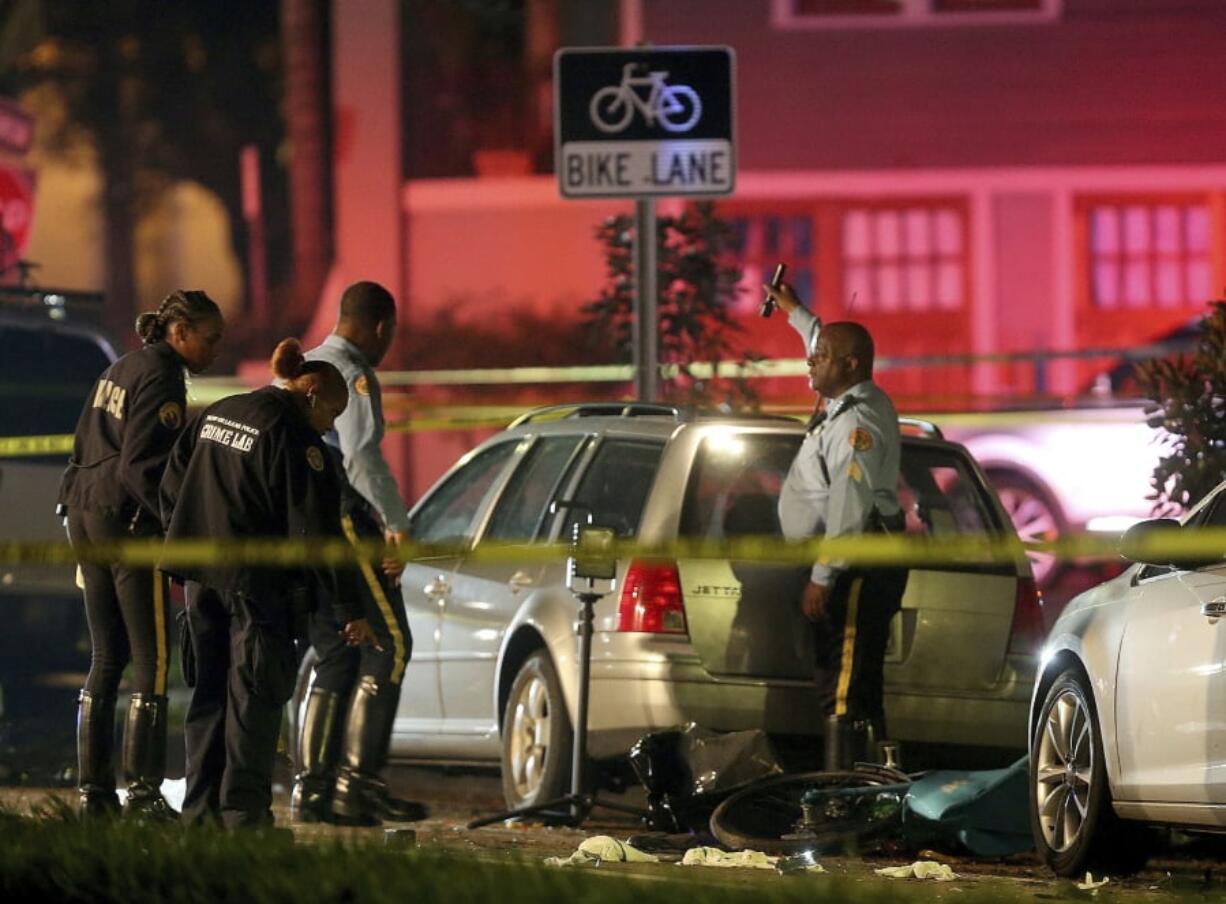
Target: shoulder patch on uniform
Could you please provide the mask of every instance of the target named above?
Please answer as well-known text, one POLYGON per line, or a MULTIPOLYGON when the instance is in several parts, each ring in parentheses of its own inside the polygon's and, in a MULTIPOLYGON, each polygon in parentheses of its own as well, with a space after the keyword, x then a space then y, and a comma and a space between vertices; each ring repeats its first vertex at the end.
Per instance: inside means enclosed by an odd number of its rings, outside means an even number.
POLYGON ((184 418, 182 406, 176 402, 171 401, 163 404, 158 411, 158 418, 161 424, 168 429, 174 430, 179 428, 183 423, 184 418))
POLYGON ((367 375, 363 374, 357 378, 354 384, 354 389, 359 395, 366 396, 370 396, 370 389, 367 375))
POLYGON ((863 482, 864 477, 862 469, 857 461, 853 459, 848 468, 848 477, 855 482, 863 482))
POLYGON ((855 428, 849 436, 849 442, 856 451, 866 451, 871 449, 874 444, 873 438, 869 432, 863 428, 855 428))
POLYGON ((322 451, 317 447, 311 446, 306 449, 306 458, 309 465, 312 469, 318 472, 322 472, 324 468, 324 457, 322 451))

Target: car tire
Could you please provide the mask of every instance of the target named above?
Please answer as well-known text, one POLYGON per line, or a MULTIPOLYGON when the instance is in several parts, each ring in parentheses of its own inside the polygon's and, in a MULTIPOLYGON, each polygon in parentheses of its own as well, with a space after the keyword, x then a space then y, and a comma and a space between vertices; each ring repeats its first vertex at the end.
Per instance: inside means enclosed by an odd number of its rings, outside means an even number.
POLYGON ((558 798, 569 791, 573 738, 572 729, 558 676, 550 655, 543 649, 530 654, 519 668, 508 695, 502 726, 502 786, 507 807, 513 809, 530 806, 558 798))
MULTIPOLYGON (((1067 532, 1068 524, 1062 509, 1047 490, 1032 480, 1014 471, 1004 470, 988 470, 987 475, 1022 541, 1053 541, 1067 532)), ((1041 589, 1051 586, 1059 576, 1064 566, 1055 556, 1044 554, 1028 554, 1036 582, 1041 589)))
POLYGON ((1087 680, 1078 669, 1068 669, 1059 676, 1048 691, 1036 722, 1030 758, 1030 804, 1032 829, 1038 854, 1055 874, 1066 877, 1078 876, 1088 869, 1107 869, 1114 872, 1132 872, 1144 865, 1149 838, 1143 826, 1120 819, 1114 811, 1105 764, 1100 723, 1087 680))

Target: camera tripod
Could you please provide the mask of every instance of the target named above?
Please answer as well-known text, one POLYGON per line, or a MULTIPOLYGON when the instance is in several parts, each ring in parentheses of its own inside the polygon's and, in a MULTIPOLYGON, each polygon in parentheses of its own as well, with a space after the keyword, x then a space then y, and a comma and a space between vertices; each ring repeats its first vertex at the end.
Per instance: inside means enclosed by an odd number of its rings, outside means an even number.
POLYGON ((538 814, 553 824, 577 827, 585 822, 594 808, 602 808, 634 816, 645 817, 646 813, 641 809, 599 800, 594 793, 586 790, 584 774, 586 765, 588 708, 590 689, 590 662, 594 617, 593 606, 606 594, 594 592, 594 581, 587 579, 588 590, 573 591, 581 605, 579 638, 578 681, 579 692, 572 758, 571 789, 569 793, 554 799, 482 817, 469 822, 467 828, 473 829, 512 819, 538 814))

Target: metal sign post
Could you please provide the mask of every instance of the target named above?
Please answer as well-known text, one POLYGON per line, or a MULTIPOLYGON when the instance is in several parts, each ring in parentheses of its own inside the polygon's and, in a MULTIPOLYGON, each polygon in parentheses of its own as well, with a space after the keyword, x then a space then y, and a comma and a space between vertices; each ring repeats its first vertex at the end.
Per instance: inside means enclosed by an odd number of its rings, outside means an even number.
POLYGON ((658 394, 659 358, 657 310, 658 290, 655 197, 728 195, 735 186, 734 55, 729 47, 654 47, 650 48, 562 48, 554 57, 555 166, 561 195, 569 199, 620 197, 635 198, 635 242, 636 300, 632 335, 636 394, 641 400, 654 401, 658 394))
POLYGON ((632 345, 636 398, 647 401, 655 401, 658 396, 659 369, 658 358, 658 316, 657 309, 658 293, 657 280, 658 272, 656 231, 656 206, 653 197, 636 200, 634 251, 636 290, 632 345))

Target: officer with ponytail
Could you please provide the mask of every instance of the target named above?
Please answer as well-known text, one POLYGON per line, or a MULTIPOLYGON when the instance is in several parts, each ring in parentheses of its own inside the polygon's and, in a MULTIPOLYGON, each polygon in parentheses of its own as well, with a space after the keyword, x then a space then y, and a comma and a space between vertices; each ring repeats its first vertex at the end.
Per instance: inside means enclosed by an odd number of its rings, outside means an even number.
MULTIPOLYGON (((158 485, 172 447, 185 425, 185 371, 201 373, 215 361, 225 325, 218 306, 202 291, 174 291, 154 311, 141 314, 135 325, 144 347, 120 358, 100 376, 84 407, 76 428, 73 452, 58 493, 59 512, 66 515, 69 538, 74 547, 137 538, 160 537, 158 485)), ((92 647, 90 672, 79 698, 77 730, 81 811, 92 816, 118 812, 113 749, 115 708, 123 670, 132 663, 132 689, 125 724, 121 760, 128 791, 124 814, 155 820, 176 818, 160 791, 165 771, 167 728, 168 610, 165 577, 155 569, 118 562, 106 563, 83 557, 80 567, 92 647)))
MULTIPOLYGON (((252 566, 224 556, 208 565, 167 565, 174 577, 184 580, 190 644, 185 651, 185 674, 194 686, 185 726, 187 763, 183 820, 191 824, 219 819, 228 828, 255 827, 271 824, 271 783, 282 710, 292 694, 296 678, 295 626, 316 594, 340 601, 354 601, 356 572, 319 567, 252 566)), ((341 478, 320 435, 329 431, 350 400, 346 381, 332 364, 305 360, 297 340, 287 339, 279 344, 270 363, 281 384, 226 398, 209 407, 176 444, 161 485, 161 507, 169 541, 211 539, 224 542, 341 538, 341 478)), ((378 642, 356 603, 335 613, 346 642, 356 646, 378 642)))

